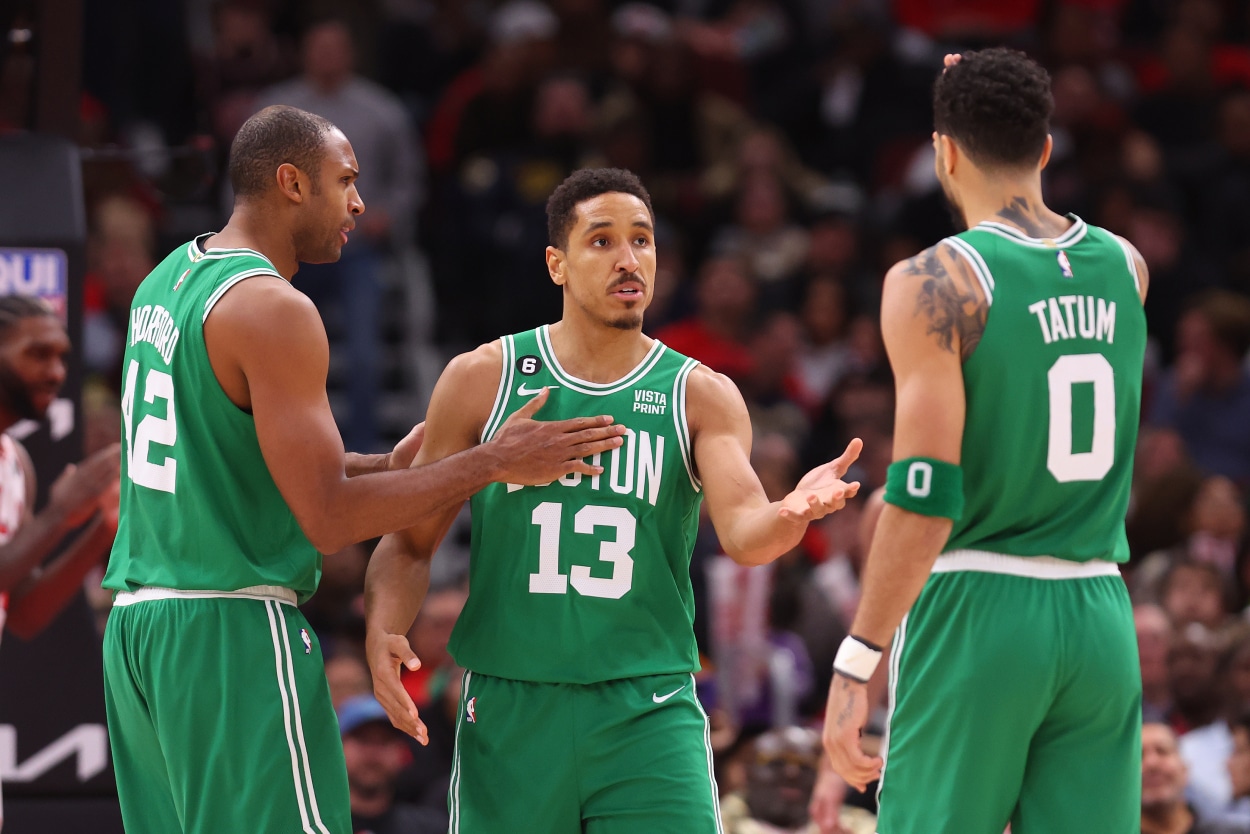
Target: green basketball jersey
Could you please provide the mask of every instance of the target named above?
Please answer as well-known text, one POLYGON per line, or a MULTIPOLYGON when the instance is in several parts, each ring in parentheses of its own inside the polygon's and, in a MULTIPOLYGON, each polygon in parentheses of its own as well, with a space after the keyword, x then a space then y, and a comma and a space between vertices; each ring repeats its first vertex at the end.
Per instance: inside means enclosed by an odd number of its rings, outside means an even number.
POLYGON ((963 367, 967 413, 962 445, 966 509, 954 526, 946 549, 976 549, 1021 556, 1047 555, 1075 561, 1098 559, 1125 561, 1129 557, 1124 528, 1139 419, 1146 324, 1131 252, 1116 237, 1073 216, 1074 226, 1054 240, 1033 239, 1005 223, 985 222, 947 241, 971 264, 991 303, 983 338, 963 367))
POLYGON ((573 378, 559 366, 545 327, 503 338, 503 372, 495 403, 481 439, 490 440, 507 417, 547 385, 553 390, 537 417, 546 421, 609 413, 629 430, 621 447, 590 461, 605 468, 597 477, 573 474, 541 487, 491 484, 471 498, 472 532, 469 599, 451 637, 450 650, 460 665, 475 672, 517 680, 584 684, 636 676, 697 671, 698 662, 693 630, 694 604, 689 572, 691 552, 697 530, 701 490, 693 469, 685 410, 685 381, 697 363, 656 342, 643 361, 624 378, 604 385, 573 378))
POLYGON ((170 254, 140 285, 132 303, 123 368, 121 516, 103 587, 123 591, 149 586, 189 590, 231 590, 260 585, 278 585, 294 590, 302 601, 314 593, 320 574, 321 558, 304 535, 272 479, 261 453, 253 418, 229 400, 215 377, 205 346, 203 325, 213 306, 228 289, 244 279, 283 280, 265 256, 248 249, 201 249, 198 239, 170 254))

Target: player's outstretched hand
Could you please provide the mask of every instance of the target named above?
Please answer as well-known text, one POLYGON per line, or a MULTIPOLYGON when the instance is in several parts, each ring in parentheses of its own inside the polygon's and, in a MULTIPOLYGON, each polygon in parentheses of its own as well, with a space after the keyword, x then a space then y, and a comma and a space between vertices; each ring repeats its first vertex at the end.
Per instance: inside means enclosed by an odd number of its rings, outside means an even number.
POLYGON ((883 760, 879 757, 869 757, 862 750, 861 739, 868 715, 868 698, 867 685, 854 681, 841 674, 834 673, 827 704, 823 741, 834 771, 848 784, 863 792, 870 782, 880 777, 883 760))
POLYGON ((500 480, 508 483, 528 485, 546 484, 570 473, 589 475, 601 474, 604 467, 591 465, 582 459, 612 450, 622 444, 625 427, 613 424, 612 416, 604 415, 556 421, 540 421, 532 419, 549 398, 549 389, 545 388, 510 416, 490 443, 505 470, 500 480))
POLYGON ((403 438, 398 442, 388 456, 387 463, 387 470, 398 470, 410 468, 423 443, 425 430, 425 421, 419 423, 403 438))
POLYGON ((72 464, 66 467, 53 484, 50 491, 49 510, 63 514, 66 528, 76 527, 91 518, 100 506, 100 498, 118 482, 120 470, 120 445, 115 443, 95 453, 77 465, 72 464))
POLYGON ((417 708, 401 682, 401 666, 413 671, 421 667, 420 661, 412 650, 405 636, 393 633, 375 634, 371 632, 366 639, 366 653, 372 676, 375 696, 386 712, 393 725, 424 745, 428 745, 428 729, 420 719, 417 708))
POLYGON ((846 483, 841 480, 853 463, 857 460, 863 445, 859 438, 855 438, 848 445, 844 453, 837 458, 810 471, 801 479, 795 489, 782 499, 778 514, 787 520, 799 522, 810 522, 842 508, 848 499, 856 495, 860 486, 859 482, 846 483))

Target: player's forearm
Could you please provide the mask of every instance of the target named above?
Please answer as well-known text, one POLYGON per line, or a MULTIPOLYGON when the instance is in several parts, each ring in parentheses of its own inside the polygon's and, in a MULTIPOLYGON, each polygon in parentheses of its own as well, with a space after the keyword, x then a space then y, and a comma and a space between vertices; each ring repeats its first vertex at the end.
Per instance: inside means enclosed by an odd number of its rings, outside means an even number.
POLYGON ((323 495, 315 510, 297 514, 302 529, 316 548, 326 554, 335 552, 350 544, 405 529, 466 500, 484 487, 498 479, 503 471, 493 449, 485 444, 423 466, 407 469, 382 472, 342 479, 323 495))
POLYGON ((853 635, 881 646, 886 645, 904 616, 915 602, 930 574, 933 564, 949 537, 952 523, 949 519, 921 515, 887 504, 882 512, 865 566, 861 599, 851 629, 853 635))
POLYGON ((739 564, 753 566, 765 564, 790 551, 800 543, 807 530, 807 523, 790 520, 779 516, 780 502, 772 502, 747 511, 734 513, 725 535, 721 536, 721 543, 727 555, 739 564))
POLYGON ((425 555, 413 552, 410 544, 395 535, 387 535, 381 540, 370 559, 365 580, 365 610, 367 635, 405 634, 411 627, 428 591, 430 559, 425 555))
POLYGON ((18 586, 11 597, 7 627, 23 639, 30 639, 43 630, 81 589, 85 575, 105 557, 113 542, 114 530, 98 514, 56 559, 43 568, 35 568, 35 573, 18 586))
POLYGON ((47 557, 70 530, 66 524, 66 514, 52 505, 20 526, 9 542, 0 548, 0 591, 8 591, 18 585, 47 557))

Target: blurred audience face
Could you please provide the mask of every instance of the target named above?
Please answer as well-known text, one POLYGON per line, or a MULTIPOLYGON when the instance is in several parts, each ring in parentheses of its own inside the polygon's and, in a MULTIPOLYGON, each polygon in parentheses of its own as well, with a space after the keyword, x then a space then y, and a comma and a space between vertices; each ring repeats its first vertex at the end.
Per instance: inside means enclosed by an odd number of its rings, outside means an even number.
POLYGON ((798 727, 785 727, 762 734, 753 744, 753 755, 748 759, 746 795, 747 803, 753 818, 762 822, 788 829, 802 825, 808 821, 807 809, 816 778, 821 750, 819 736, 814 730, 798 727))
POLYGON ((754 175, 748 179, 741 190, 737 205, 736 218, 739 225, 748 232, 754 234, 768 234, 781 228, 786 222, 786 208, 783 190, 775 177, 768 175, 754 175))
POLYGON ((1169 681, 1168 670, 1168 653, 1172 639, 1172 626, 1163 609, 1156 605, 1135 605, 1133 613, 1140 659, 1144 693, 1148 700, 1166 696, 1169 681))
POLYGON ((11 326, 0 346, 0 406, 17 419, 42 419, 60 391, 66 377, 66 361, 71 348, 70 340, 59 318, 53 315, 36 315, 23 318, 11 326))
POLYGON ((819 278, 810 282, 806 290, 801 312, 802 321, 808 343, 817 346, 825 346, 835 342, 843 336, 847 324, 846 305, 846 290, 841 282, 833 279, 819 278))
POLYGON ((328 657, 325 662, 325 673, 329 687, 332 704, 336 709, 346 700, 353 697, 372 693, 372 683, 370 673, 363 659, 353 654, 345 653, 328 657))
POLYGON ((370 721, 343 735, 343 748, 349 785, 355 799, 357 795, 374 798, 391 794, 398 774, 408 762, 411 755, 399 731, 385 721, 370 721))
POLYGON ((1221 579, 1218 568, 1211 565, 1195 563, 1177 564, 1168 574, 1162 593, 1162 603, 1172 622, 1179 628, 1191 623, 1197 623, 1208 629, 1217 629, 1226 617, 1221 579))
POLYGON ((534 130, 536 135, 546 138, 563 137, 583 137, 589 132, 592 121, 589 94, 585 84, 575 79, 563 77, 546 80, 540 87, 536 98, 534 114, 534 130))
POLYGON ((697 298, 700 311, 705 317, 737 327, 745 323, 752 315, 756 297, 755 285, 739 259, 727 257, 714 257, 705 261, 699 272, 697 298))
POLYGON ((841 274, 857 260, 859 253, 859 241, 854 224, 843 217, 831 217, 817 221, 812 225, 809 233, 808 268, 814 271, 828 271, 835 274, 841 274))
POLYGON ((1214 639, 1203 627, 1193 624, 1179 632, 1168 653, 1167 663, 1169 680, 1174 701, 1179 709, 1185 714, 1205 717, 1205 713, 1217 706, 1219 701, 1218 680, 1219 650, 1214 644, 1214 639))
POLYGON ((1142 808, 1144 813, 1156 814, 1184 804, 1184 794, 1188 777, 1187 770, 1178 750, 1176 736, 1167 725, 1159 723, 1148 723, 1142 726, 1142 808))
POLYGON ((1250 795, 1250 733, 1245 726, 1234 725, 1232 729, 1233 750, 1227 765, 1232 785, 1232 794, 1234 799, 1239 799, 1250 795))
POLYGON ((307 31, 303 40, 303 64, 305 73, 314 85, 325 91, 334 91, 349 80, 354 70, 354 47, 350 32, 342 22, 333 21, 314 26, 307 31))
POLYGON ((453 629, 467 599, 467 592, 460 588, 446 588, 429 593, 419 612, 411 633, 411 645, 426 669, 435 669, 451 662, 447 647, 453 629))
POLYGON ((773 433, 761 436, 754 442, 751 454, 751 463, 759 477, 762 486, 769 501, 779 501, 795 487, 798 462, 798 455, 793 445, 784 435, 773 433))

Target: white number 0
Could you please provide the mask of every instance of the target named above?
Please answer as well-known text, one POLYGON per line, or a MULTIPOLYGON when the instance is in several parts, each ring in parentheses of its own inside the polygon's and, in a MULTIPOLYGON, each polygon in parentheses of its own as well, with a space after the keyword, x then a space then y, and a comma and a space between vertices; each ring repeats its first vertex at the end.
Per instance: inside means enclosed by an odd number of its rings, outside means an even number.
POLYGON ((530 593, 566 594, 570 577, 574 588, 582 595, 609 599, 620 599, 631 589, 634 560, 629 554, 636 541, 636 518, 623 507, 584 506, 574 517, 574 531, 579 534, 593 534, 596 527, 613 527, 617 532, 614 540, 600 542, 599 560, 613 564, 612 577, 591 577, 590 566, 572 565, 569 577, 559 573, 559 550, 560 528, 563 506, 555 502, 544 502, 536 507, 532 514, 532 523, 539 526, 539 571, 530 575, 530 593))
POLYGON ((144 401, 153 404, 157 398, 166 401, 165 418, 148 413, 140 421, 136 432, 133 428, 134 407, 139 363, 131 359, 127 370, 121 407, 127 446, 127 469, 129 478, 138 485, 170 493, 175 493, 177 461, 168 455, 161 464, 155 464, 149 460, 149 446, 153 443, 171 448, 177 440, 177 432, 173 399, 175 394, 171 375, 155 369, 149 369, 144 386, 144 401))
POLYGON ((1050 405, 1047 467, 1058 482, 1098 481, 1108 473, 1114 462, 1116 420, 1114 393, 1114 372, 1106 358, 1099 353, 1061 356, 1048 371, 1050 405), (1089 452, 1073 452, 1073 438, 1072 386, 1080 383, 1092 383, 1094 396, 1092 445, 1089 452))

